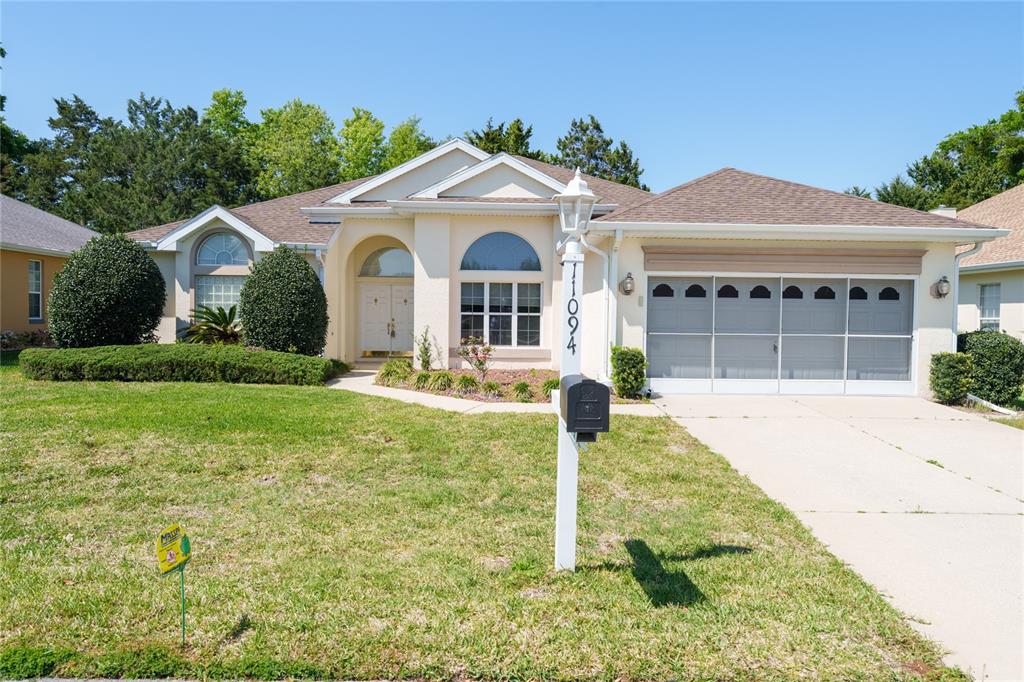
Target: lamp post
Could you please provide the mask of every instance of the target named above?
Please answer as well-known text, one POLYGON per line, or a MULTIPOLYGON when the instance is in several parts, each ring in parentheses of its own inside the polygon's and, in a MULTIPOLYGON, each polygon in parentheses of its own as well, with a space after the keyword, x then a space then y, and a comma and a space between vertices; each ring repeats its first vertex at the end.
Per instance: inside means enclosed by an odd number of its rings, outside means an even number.
MULTIPOLYGON (((597 198, 590 189, 577 168, 574 178, 568 184, 564 192, 554 197, 558 205, 562 232, 566 235, 561 261, 562 269, 561 352, 560 379, 581 373, 581 323, 584 258, 580 241, 587 230, 597 198)), ((568 431, 564 418, 560 414, 558 430, 555 535, 555 570, 575 570, 576 529, 579 447, 575 435, 568 431)))

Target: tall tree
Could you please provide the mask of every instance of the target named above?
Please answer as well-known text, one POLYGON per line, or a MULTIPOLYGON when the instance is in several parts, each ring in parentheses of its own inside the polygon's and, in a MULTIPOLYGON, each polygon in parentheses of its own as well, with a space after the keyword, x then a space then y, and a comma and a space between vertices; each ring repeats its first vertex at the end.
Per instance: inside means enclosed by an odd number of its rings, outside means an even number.
POLYGON ((352 180, 381 173, 385 152, 384 123, 369 111, 361 108, 353 108, 353 115, 344 120, 340 133, 341 176, 343 180, 352 180))
POLYGON ((643 171, 629 146, 623 140, 615 147, 613 139, 605 134, 599 121, 592 114, 586 119, 572 119, 568 133, 557 140, 558 160, 560 164, 570 168, 578 167, 586 174, 646 189, 639 180, 643 171))
POLYGON ((516 118, 509 122, 501 122, 496 125, 490 117, 481 130, 470 130, 465 133, 467 141, 486 152, 493 154, 501 152, 533 158, 541 158, 544 153, 530 148, 530 141, 534 127, 526 125, 522 119, 516 118))
POLYGON ((256 168, 256 188, 261 195, 270 198, 282 196, 318 188, 338 182, 341 172, 339 143, 334 134, 334 123, 320 107, 295 99, 278 108, 262 109, 262 121, 250 130, 249 156, 256 168))
POLYGON ((436 146, 436 142, 423 131, 420 126, 420 118, 413 116, 393 128, 386 142, 381 169, 386 170, 397 166, 428 151, 436 146))
MULTIPOLYGON (((6 95, 0 94, 0 191, 12 196, 21 197, 23 185, 25 181, 25 170, 24 161, 25 157, 38 150, 38 143, 32 141, 22 132, 9 126, 3 113, 6 106, 6 95)), ((6 50, 0 45, 0 59, 6 58, 6 50)))
POLYGON ((224 88, 216 91, 212 94, 211 103, 203 112, 202 120, 212 131, 229 139, 234 140, 240 139, 252 125, 246 116, 245 111, 247 101, 243 91, 224 88))
POLYGON ((877 200, 886 203, 922 210, 928 210, 935 207, 938 203, 930 192, 908 181, 901 175, 897 175, 889 183, 884 183, 876 188, 875 192, 877 200))
POLYGON ((863 198, 872 198, 871 190, 857 185, 854 185, 843 191, 846 194, 863 198))

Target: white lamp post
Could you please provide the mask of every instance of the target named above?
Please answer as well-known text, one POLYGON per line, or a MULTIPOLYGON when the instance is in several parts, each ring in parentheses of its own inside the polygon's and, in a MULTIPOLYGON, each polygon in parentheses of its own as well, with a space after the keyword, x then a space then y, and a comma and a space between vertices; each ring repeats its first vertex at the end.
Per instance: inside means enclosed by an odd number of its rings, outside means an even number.
MULTIPOLYGON (((564 192, 554 197, 558 204, 561 227, 566 236, 561 262, 562 268, 562 321, 560 378, 581 373, 581 310, 584 257, 580 242, 581 236, 586 233, 597 198, 589 188, 577 168, 574 178, 568 184, 564 192)), ((577 495, 579 446, 574 435, 568 432, 564 419, 559 415, 556 497, 555 570, 575 570, 577 495)))

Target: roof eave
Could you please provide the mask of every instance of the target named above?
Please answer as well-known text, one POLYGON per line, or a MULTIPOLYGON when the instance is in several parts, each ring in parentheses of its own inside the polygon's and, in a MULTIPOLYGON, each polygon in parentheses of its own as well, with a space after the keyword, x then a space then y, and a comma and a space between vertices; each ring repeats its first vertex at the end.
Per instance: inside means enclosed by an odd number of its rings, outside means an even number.
POLYGON ((963 273, 991 272, 1020 269, 1024 269, 1024 260, 1016 260, 1014 261, 1007 261, 995 263, 988 263, 961 265, 959 270, 963 273))
POLYGON ((38 255, 64 257, 68 257, 71 252, 60 249, 54 249, 43 247, 30 246, 4 242, 0 242, 0 250, 12 251, 38 255))
POLYGON ((719 237, 741 239, 831 240, 866 241, 917 241, 948 242, 963 244, 989 241, 1009 234, 1008 230, 991 228, 955 227, 832 225, 687 223, 651 222, 631 222, 607 220, 591 224, 591 231, 601 234, 606 230, 610 235, 621 228, 624 237, 633 236, 643 233, 659 236, 673 236, 697 238, 719 237))

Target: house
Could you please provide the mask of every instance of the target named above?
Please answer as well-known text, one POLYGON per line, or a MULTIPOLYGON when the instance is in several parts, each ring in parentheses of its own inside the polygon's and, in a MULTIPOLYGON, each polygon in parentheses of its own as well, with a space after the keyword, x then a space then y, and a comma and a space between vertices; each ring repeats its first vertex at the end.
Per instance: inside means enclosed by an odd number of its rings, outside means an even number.
MULTIPOLYGON (((598 199, 591 224, 583 285, 583 368, 588 375, 607 378, 609 344, 643 347, 649 359, 651 388, 663 392, 760 392, 909 394, 926 392, 929 355, 953 348, 953 300, 932 292, 934 283, 953 274, 954 249, 1005 234, 997 229, 727 168, 657 194, 584 175, 598 199)), ((226 305, 236 301, 250 263, 281 243, 300 251, 320 275, 327 293, 330 321, 327 355, 347 360, 412 352, 414 336, 428 329, 450 367, 460 363, 456 350, 462 337, 481 336, 496 348, 494 366, 556 368, 561 345, 554 312, 560 310, 559 223, 554 198, 573 177, 573 171, 524 157, 487 153, 455 138, 383 174, 230 210, 216 205, 191 219, 131 233, 152 253, 168 283, 168 302, 159 337, 169 342, 185 327, 196 305, 226 305)))
POLYGON ((82 246, 98 233, 4 195, 0 195, 0 329, 22 333, 47 329, 47 302, 55 274, 61 270, 71 252, 82 246))
POLYGON ((1010 230, 1008 235, 990 242, 980 244, 979 250, 963 257, 959 269, 958 330, 965 331, 984 329, 1001 330, 1024 340, 1024 183, 960 211, 956 217, 975 223, 993 226, 1010 230))

